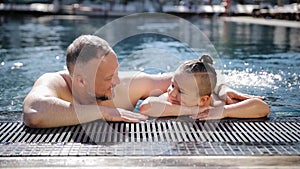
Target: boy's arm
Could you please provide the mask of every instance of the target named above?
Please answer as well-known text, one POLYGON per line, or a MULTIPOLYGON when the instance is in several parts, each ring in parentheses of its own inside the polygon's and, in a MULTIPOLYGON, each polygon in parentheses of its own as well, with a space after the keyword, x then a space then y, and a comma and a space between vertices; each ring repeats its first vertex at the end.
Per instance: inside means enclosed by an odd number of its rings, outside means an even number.
POLYGON ((227 104, 232 104, 248 99, 253 98, 257 98, 262 100, 263 98, 264 97, 256 96, 255 96, 239 92, 231 88, 224 84, 221 84, 218 88, 216 92, 216 93, 220 99, 224 100, 226 103, 227 104))
POLYGON ((158 97, 149 97, 141 103, 140 109, 141 113, 148 116, 157 117, 172 116, 191 115, 196 114, 201 111, 201 112, 205 110, 205 108, 201 109, 200 110, 198 106, 190 107, 188 107, 180 105, 173 104, 167 101, 167 93, 164 93, 164 94, 158 97))
POLYGON ((237 103, 223 106, 213 107, 207 112, 197 114, 191 117, 195 119, 205 120, 220 119, 228 117, 229 118, 259 118, 267 116, 269 114, 270 110, 269 106, 264 102, 260 99, 255 98, 252 98, 245 100, 237 103))

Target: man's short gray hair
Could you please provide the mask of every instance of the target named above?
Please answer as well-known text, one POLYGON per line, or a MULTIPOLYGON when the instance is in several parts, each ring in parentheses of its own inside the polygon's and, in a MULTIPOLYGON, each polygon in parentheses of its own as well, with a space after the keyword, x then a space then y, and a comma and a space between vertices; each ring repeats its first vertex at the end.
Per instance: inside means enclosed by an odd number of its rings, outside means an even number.
POLYGON ((111 48, 107 41, 97 36, 93 35, 81 35, 72 42, 67 49, 66 54, 66 62, 68 70, 70 71, 70 68, 76 64, 76 62, 85 63, 92 59, 92 58, 106 56, 111 50, 111 48))

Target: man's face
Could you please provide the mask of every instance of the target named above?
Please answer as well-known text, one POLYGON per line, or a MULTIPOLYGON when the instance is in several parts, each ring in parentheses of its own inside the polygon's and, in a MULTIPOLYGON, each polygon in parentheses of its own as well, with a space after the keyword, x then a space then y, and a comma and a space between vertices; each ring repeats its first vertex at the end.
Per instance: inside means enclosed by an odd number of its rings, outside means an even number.
POLYGON ((109 100, 113 98, 114 92, 114 87, 121 82, 118 76, 118 69, 119 65, 118 63, 116 54, 113 52, 109 52, 106 56, 99 58, 95 58, 89 61, 87 65, 86 69, 93 70, 94 70, 94 73, 90 72, 87 77, 88 77, 88 91, 92 96, 94 95, 100 100, 109 100))

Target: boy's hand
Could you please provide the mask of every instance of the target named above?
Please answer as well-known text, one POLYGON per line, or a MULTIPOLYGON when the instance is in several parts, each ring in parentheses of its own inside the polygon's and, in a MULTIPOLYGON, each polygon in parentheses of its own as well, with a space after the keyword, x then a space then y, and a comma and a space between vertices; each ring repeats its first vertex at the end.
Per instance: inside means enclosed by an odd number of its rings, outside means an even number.
POLYGON ((190 116, 191 118, 197 120, 195 119, 204 120, 212 120, 225 118, 224 113, 223 115, 224 107, 222 106, 218 107, 210 107, 204 111, 200 113, 190 116))
POLYGON ((219 97, 223 100, 225 100, 226 104, 232 104, 245 100, 252 98, 257 98, 263 100, 264 98, 260 96, 255 96, 247 94, 242 93, 237 91, 230 88, 226 85, 221 85, 219 91, 219 97))

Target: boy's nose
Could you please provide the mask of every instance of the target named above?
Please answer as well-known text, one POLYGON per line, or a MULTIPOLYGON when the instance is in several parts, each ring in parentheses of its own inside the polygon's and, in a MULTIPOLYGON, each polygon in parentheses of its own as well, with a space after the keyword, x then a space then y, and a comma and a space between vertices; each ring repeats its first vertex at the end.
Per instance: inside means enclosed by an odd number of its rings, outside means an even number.
POLYGON ((174 89, 170 89, 169 93, 170 95, 171 96, 175 98, 177 94, 175 90, 174 89))

